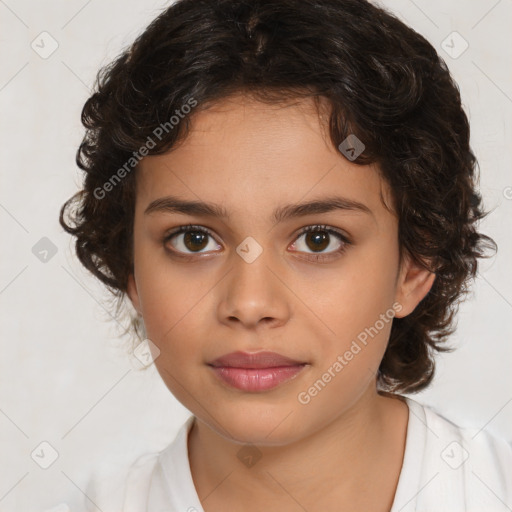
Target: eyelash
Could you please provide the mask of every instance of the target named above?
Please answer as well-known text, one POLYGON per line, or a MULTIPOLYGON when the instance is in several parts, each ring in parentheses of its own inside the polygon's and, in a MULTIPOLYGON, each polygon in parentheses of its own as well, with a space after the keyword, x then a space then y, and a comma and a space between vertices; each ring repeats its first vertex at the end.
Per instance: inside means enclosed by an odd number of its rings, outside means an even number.
MULTIPOLYGON (((351 243, 349 239, 340 232, 325 225, 310 225, 301 229, 296 238, 296 240, 306 233, 318 231, 322 231, 335 236, 342 244, 340 248, 327 254, 321 253, 307 253, 307 258, 301 258, 309 261, 320 262, 331 259, 342 254, 351 243)), ((165 235, 163 242, 165 249, 180 258, 187 261, 194 260, 199 253, 185 255, 175 250, 167 248, 166 243, 175 236, 188 231, 197 231, 206 234, 212 238, 215 239, 211 231, 207 228, 197 225, 188 224, 181 226, 177 229, 165 235)))

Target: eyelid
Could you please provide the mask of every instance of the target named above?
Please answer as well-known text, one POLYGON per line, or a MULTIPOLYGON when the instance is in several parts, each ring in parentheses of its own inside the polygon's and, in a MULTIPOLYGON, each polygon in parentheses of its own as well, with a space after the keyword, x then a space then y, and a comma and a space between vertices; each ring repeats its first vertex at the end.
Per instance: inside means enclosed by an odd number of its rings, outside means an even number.
POLYGON ((191 231, 195 230, 206 233, 210 236, 217 241, 213 231, 208 228, 204 226, 200 225, 186 224, 188 225, 183 225, 173 229, 165 233, 164 237, 164 241, 167 241, 173 236, 190 230, 191 231))
MULTIPOLYGON (((352 245, 350 237, 340 230, 325 224, 310 224, 299 229, 294 236, 294 244, 302 235, 311 231, 324 231, 337 237, 343 244, 343 246, 352 245)), ((201 225, 186 224, 165 233, 163 241, 165 243, 170 240, 174 236, 189 231, 196 230, 205 233, 216 241, 216 243, 220 245, 213 232, 213 231, 206 227, 201 225)), ((198 256, 206 253, 182 253, 179 251, 173 251, 179 254, 183 254, 187 256, 198 256)), ((322 255, 326 257, 336 254, 340 250, 327 253, 318 253, 318 257, 322 255)), ((306 254, 314 255, 314 253, 308 253, 306 254)))
POLYGON ((332 227, 328 225, 322 224, 315 224, 309 225, 304 227, 300 229, 295 238, 297 238, 305 233, 312 231, 324 231, 330 234, 333 234, 340 238, 344 243, 348 244, 352 243, 348 235, 343 232, 337 228, 332 227))

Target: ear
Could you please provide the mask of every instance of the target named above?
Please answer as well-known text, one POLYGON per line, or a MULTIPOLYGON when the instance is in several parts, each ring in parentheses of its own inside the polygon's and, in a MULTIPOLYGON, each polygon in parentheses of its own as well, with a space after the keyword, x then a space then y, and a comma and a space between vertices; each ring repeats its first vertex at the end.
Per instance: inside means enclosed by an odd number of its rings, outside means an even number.
POLYGON ((408 253, 404 258, 398 277, 395 299, 403 308, 395 315, 398 319, 404 317, 412 313, 417 306, 430 290, 435 280, 436 274, 426 269, 414 262, 408 253))
POLYGON ((133 272, 128 278, 127 289, 127 293, 133 306, 139 314, 142 314, 138 292, 133 272))

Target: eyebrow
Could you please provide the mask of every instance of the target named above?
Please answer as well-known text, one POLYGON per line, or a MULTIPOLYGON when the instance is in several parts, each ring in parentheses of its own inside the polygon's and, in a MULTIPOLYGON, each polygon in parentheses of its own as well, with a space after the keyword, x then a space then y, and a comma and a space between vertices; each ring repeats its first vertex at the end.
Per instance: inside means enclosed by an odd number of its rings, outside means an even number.
MULTIPOLYGON (((320 214, 338 210, 345 211, 353 211, 367 214, 374 216, 369 207, 364 204, 354 200, 337 196, 331 196, 302 203, 286 205, 276 208, 273 213, 273 220, 277 223, 293 218, 301 217, 313 214, 320 214)), ((146 215, 158 212, 177 213, 226 219, 230 219, 230 215, 224 207, 218 204, 199 201, 194 201, 184 200, 174 196, 166 196, 152 201, 144 211, 144 215, 146 215)))

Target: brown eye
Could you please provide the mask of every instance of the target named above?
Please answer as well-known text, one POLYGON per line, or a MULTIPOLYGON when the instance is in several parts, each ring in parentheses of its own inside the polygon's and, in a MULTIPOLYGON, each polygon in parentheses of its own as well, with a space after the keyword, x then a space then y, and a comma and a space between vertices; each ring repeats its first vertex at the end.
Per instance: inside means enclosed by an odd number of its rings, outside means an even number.
POLYGON ((323 231, 318 231, 312 232, 305 233, 305 242, 308 247, 309 248, 314 251, 322 251, 326 249, 329 245, 330 235, 323 231))
POLYGON ((192 251, 199 250, 203 249, 207 244, 207 239, 208 235, 198 231, 188 231, 184 233, 183 243, 186 248, 192 251))
MULTIPOLYGON (((181 226, 179 229, 171 233, 164 238, 164 245, 170 243, 172 247, 172 250, 178 253, 191 254, 203 252, 203 251, 209 244, 210 240, 212 237, 209 231, 204 228, 196 226, 181 226)), ((213 249, 219 247, 214 245, 213 249)))
POLYGON ((301 252, 306 254, 305 260, 318 262, 325 261, 335 258, 345 251, 350 242, 345 236, 336 230, 323 226, 309 226, 303 229, 292 246, 296 252, 301 252), (333 249, 329 251, 326 251, 329 247, 333 249), (299 240, 303 237, 303 241, 299 240))
MULTIPOLYGON (((306 254, 306 260, 318 262, 327 260, 339 256, 351 243, 346 236, 334 229, 323 226, 308 226, 301 231, 296 240, 292 245, 294 251, 306 254)), ((208 229, 200 226, 185 225, 166 235, 163 240, 163 244, 166 250, 173 253, 179 257, 189 257, 217 250, 222 247, 215 242, 214 237, 208 229)))

